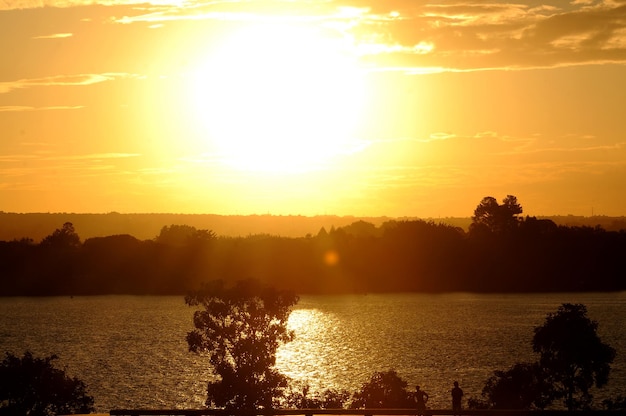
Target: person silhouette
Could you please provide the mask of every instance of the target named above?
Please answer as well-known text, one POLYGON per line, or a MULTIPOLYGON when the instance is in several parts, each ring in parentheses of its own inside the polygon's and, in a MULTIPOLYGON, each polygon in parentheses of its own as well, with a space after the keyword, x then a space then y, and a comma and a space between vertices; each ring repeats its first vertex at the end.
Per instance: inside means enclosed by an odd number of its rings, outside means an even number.
POLYGON ((426 403, 429 399, 429 395, 425 391, 421 390, 419 385, 416 385, 415 390, 415 398, 417 411, 417 415, 419 416, 423 416, 425 413, 426 407, 426 403))
POLYGON ((456 416, 460 415, 461 409, 461 405, 463 394, 463 390, 459 387, 459 383, 455 380, 453 384, 454 386, 451 391, 452 399, 452 405, 453 415, 456 416))

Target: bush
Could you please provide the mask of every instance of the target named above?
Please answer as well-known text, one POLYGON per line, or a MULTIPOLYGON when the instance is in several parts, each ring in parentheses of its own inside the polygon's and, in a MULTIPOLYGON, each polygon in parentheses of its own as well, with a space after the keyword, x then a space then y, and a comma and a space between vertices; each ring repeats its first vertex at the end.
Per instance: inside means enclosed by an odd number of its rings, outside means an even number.
POLYGON ((64 371, 56 368, 52 365, 52 361, 58 358, 55 354, 44 358, 35 358, 28 350, 21 359, 7 352, 6 357, 0 365, 0 415, 50 416, 59 414, 88 413, 94 411, 94 398, 86 394, 86 385, 78 379, 67 376, 64 371))
POLYGON ((363 384, 360 390, 354 393, 351 406, 353 408, 405 408, 414 407, 414 401, 412 395, 406 390, 407 382, 398 376, 395 370, 389 370, 385 372, 377 372, 373 374, 369 382, 363 384))

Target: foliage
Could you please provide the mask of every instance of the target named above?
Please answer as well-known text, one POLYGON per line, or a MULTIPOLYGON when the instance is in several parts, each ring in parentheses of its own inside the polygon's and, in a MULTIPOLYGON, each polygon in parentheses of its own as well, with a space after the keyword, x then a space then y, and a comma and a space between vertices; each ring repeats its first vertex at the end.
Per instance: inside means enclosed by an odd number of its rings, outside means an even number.
POLYGON ((406 390, 407 382, 400 377, 394 369, 382 372, 375 372, 371 377, 369 381, 363 384, 359 391, 355 392, 352 399, 351 408, 407 408, 415 406, 411 393, 406 390))
POLYGON ((491 405, 488 399, 482 398, 473 397, 469 397, 467 401, 468 408, 471 410, 485 410, 490 409, 491 405))
POLYGON ((22 358, 7 352, 5 358, 0 364, 0 415, 17 415, 46 416, 59 414, 86 413, 94 411, 94 399, 86 393, 86 385, 78 379, 67 376, 64 370, 54 368, 52 361, 58 358, 54 355, 43 358, 36 358, 27 350, 22 358))
POLYGON ((350 393, 346 390, 327 389, 322 393, 321 398, 321 408, 326 409, 331 409, 344 408, 350 397, 350 393))
POLYGON ((603 403, 603 408, 607 410, 626 410, 626 397, 620 395, 614 399, 607 399, 603 400, 602 405, 603 403))
POLYGON ((562 399, 568 410, 588 408, 593 397, 589 391, 592 386, 603 387, 608 381, 610 366, 615 357, 616 351, 610 346, 602 342, 597 333, 598 324, 587 316, 587 308, 581 304, 562 304, 556 312, 548 315, 544 324, 536 328, 532 344, 535 352, 540 354, 539 363, 547 375, 547 380, 554 386, 554 399, 562 399))
POLYGON ((556 400, 563 399, 563 405, 569 410, 589 409, 593 398, 589 390, 592 386, 601 387, 607 383, 611 364, 615 356, 615 350, 601 341, 597 333, 597 322, 589 319, 584 304, 561 304, 556 313, 549 313, 544 324, 535 328, 532 343, 534 352, 540 355, 538 363, 519 363, 505 371, 495 371, 493 376, 487 380, 482 392, 485 401, 475 400, 470 402, 470 406, 477 408, 486 407, 498 409, 544 409, 556 400))
POLYGON ((214 374, 218 375, 220 380, 208 383, 206 404, 211 407, 249 409, 260 407, 265 408, 274 408, 287 386, 287 378, 275 369, 276 351, 281 344, 289 342, 294 338, 294 332, 287 330, 287 322, 292 307, 298 302, 298 297, 290 292, 277 290, 254 280, 239 281, 233 287, 227 287, 222 280, 207 282, 201 289, 188 295, 185 302, 191 306, 202 306, 201 310, 194 312, 194 322, 195 330, 188 333, 187 338, 190 352, 207 352, 214 374))
MULTIPOLYGON (((536 363, 518 363, 506 371, 495 370, 493 376, 488 379, 482 391, 482 395, 493 409, 516 409, 525 410, 544 409, 550 402, 549 398, 551 390, 551 386, 544 382, 542 368, 536 363)), ((471 405, 476 408, 478 403, 471 405)))
POLYGON ((58 248, 75 248, 79 247, 81 242, 78 234, 77 234, 73 225, 70 221, 63 224, 62 229, 57 229, 51 234, 47 236, 42 240, 41 244, 42 246, 58 248))
POLYGON ((501 234, 509 232, 517 228, 520 219, 516 216, 520 214, 524 211, 514 195, 507 195, 502 204, 498 204, 497 200, 490 196, 484 197, 476 208, 472 219, 472 223, 470 227, 470 231, 476 232, 477 229, 486 229, 491 232, 497 234, 501 234))
POLYGON ((204 229, 199 230, 194 227, 186 225, 171 225, 162 227, 159 234, 155 239, 156 242, 174 246, 182 246, 198 244, 206 244, 216 239, 217 237, 213 231, 204 229))
MULTIPOLYGON (((75 248, 78 236, 70 237, 75 243, 56 245, 57 235, 73 236, 69 225, 38 245, 29 240, 0 242, 0 262, 4 271, 0 292, 2 296, 126 294, 182 295, 198 287, 202 281, 220 278, 231 283, 252 276, 273 287, 293 290, 301 294, 372 293, 389 292, 549 292, 614 291, 626 290, 626 264, 623 260, 626 247, 626 232, 608 232, 598 227, 562 227, 548 220, 527 217, 515 220, 512 232, 494 233, 485 224, 474 224, 469 234, 459 228, 424 220, 387 221, 379 227, 360 221, 350 226, 306 238, 290 238, 266 235, 231 238, 214 238, 213 232, 185 226, 168 226, 154 239, 141 241, 128 235, 90 238, 75 248)), ((511 196, 506 204, 515 211, 516 201, 511 196)))
POLYGON ((351 394, 346 390, 327 389, 320 393, 312 395, 310 393, 310 386, 306 382, 303 386, 293 382, 289 387, 289 391, 286 395, 285 400, 285 407, 299 409, 337 409, 344 408, 351 394))

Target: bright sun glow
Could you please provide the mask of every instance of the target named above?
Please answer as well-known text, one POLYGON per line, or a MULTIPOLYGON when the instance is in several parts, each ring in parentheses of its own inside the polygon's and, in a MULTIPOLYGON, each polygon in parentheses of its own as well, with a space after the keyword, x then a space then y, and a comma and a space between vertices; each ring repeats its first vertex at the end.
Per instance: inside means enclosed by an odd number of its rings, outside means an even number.
POLYGON ((346 53, 341 42, 306 28, 274 23, 256 25, 225 38, 220 47, 199 65, 192 82, 192 104, 196 112, 198 128, 204 138, 215 146, 219 154, 228 165, 241 169, 284 173, 314 169, 337 155, 355 150, 354 141, 355 130, 364 97, 362 75, 353 59, 346 53))

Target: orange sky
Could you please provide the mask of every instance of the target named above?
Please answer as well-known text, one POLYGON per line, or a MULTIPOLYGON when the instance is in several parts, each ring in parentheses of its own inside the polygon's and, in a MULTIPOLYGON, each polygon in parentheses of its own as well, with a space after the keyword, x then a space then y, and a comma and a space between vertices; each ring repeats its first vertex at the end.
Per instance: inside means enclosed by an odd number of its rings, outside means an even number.
POLYGON ((469 217, 482 197, 516 195, 527 215, 626 215, 626 0, 527 1, 522 3, 436 0, 189 1, 75 0, 0 0, 0 210, 8 212, 143 212, 448 217, 469 217))

